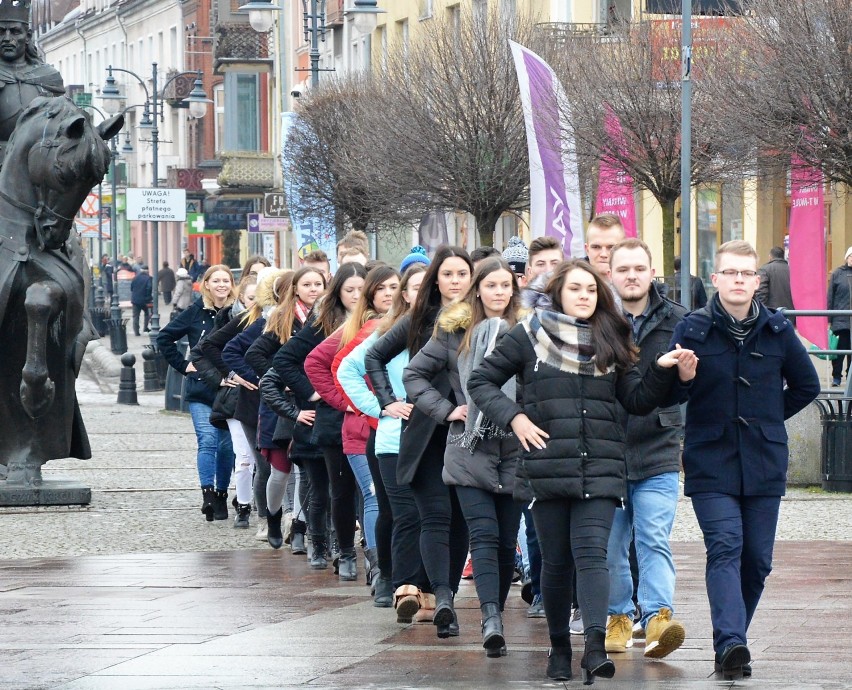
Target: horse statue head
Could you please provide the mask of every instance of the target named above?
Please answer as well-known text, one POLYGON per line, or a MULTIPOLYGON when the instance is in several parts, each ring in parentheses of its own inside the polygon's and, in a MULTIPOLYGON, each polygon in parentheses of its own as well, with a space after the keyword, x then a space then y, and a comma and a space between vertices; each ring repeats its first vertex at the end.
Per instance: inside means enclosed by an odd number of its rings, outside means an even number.
POLYGON ((31 218, 26 241, 33 248, 53 250, 62 248, 69 237, 74 217, 91 189, 103 179, 110 162, 110 151, 105 141, 116 135, 124 124, 123 115, 117 115, 96 126, 92 125, 88 114, 66 97, 38 97, 22 112, 8 144, 0 172, 0 197, 31 218))

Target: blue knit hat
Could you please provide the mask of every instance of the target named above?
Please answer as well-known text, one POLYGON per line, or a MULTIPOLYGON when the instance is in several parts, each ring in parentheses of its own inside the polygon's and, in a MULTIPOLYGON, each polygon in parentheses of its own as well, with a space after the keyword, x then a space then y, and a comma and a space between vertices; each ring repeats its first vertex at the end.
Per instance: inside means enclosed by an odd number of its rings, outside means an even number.
POLYGON ((415 245, 411 250, 411 251, 402 261, 400 265, 400 272, 403 273, 412 265, 419 263, 429 266, 431 261, 425 248, 419 245, 415 245))
POLYGON ((514 236, 509 239, 507 248, 504 251, 502 256, 516 274, 524 274, 528 258, 528 250, 522 239, 518 236, 514 236))

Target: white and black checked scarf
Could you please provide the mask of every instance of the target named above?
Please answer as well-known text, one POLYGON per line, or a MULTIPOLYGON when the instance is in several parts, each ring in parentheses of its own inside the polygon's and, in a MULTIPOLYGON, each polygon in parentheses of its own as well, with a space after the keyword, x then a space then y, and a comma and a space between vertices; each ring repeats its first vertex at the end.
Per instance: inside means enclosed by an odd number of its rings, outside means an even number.
POLYGON ((589 376, 602 376, 614 370, 614 366, 608 367, 606 372, 601 372, 596 365, 590 325, 587 321, 569 316, 555 310, 536 307, 532 313, 523 320, 523 326, 529 337, 539 361, 565 372, 589 376))
POLYGON ((724 324, 733 338, 741 343, 746 339, 753 328, 759 316, 759 307, 757 301, 753 299, 750 308, 748 316, 744 320, 739 320, 732 316, 722 305, 718 293, 716 293, 713 298, 711 307, 714 313, 724 324))

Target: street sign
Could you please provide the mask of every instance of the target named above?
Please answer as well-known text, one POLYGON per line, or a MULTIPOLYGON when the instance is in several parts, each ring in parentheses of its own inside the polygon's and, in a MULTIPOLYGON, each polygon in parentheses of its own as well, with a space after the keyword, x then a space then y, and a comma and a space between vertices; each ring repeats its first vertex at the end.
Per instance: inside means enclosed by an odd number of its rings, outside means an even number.
POLYGON ((74 104, 81 108, 86 107, 92 106, 93 102, 92 92, 76 92, 73 96, 73 100, 74 104))
POLYGON ((98 239, 100 230, 101 236, 103 240, 111 240, 111 222, 107 219, 103 220, 99 227, 98 218, 82 217, 77 217, 75 220, 75 229, 81 238, 98 239))
POLYGON ((282 218, 287 216, 286 195, 283 193, 274 192, 276 193, 266 193, 264 196, 263 215, 270 218, 282 218))
POLYGON ((251 213, 247 215, 247 222, 248 232, 253 233, 272 233, 282 231, 286 231, 290 229, 290 223, 288 219, 284 218, 269 218, 257 213, 251 213))
POLYGON ((100 202, 99 195, 95 192, 89 192, 80 209, 82 214, 86 216, 94 216, 98 214, 100 207, 100 202))
POLYGON ((220 230, 207 227, 205 220, 205 215, 201 213, 189 213, 187 216, 187 232, 189 236, 204 235, 210 235, 219 234, 220 230))
POLYGON ((126 192, 127 198, 127 216, 128 220, 169 221, 186 221, 186 190, 182 189, 156 188, 128 188, 126 192))

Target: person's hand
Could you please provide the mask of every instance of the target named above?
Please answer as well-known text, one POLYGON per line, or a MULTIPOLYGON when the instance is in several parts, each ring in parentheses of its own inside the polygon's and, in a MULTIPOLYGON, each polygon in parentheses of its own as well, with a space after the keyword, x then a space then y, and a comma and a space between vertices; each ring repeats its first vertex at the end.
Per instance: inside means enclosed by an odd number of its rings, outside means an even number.
POLYGON ((249 390, 257 390, 258 386, 248 381, 247 381, 237 374, 234 374, 231 380, 236 384, 244 387, 249 390))
POLYGON ((307 426, 312 426, 314 422, 315 418, 316 412, 315 410, 301 410, 297 417, 297 422, 303 424, 307 426))
POLYGON ((232 388, 236 387, 237 384, 230 380, 226 378, 223 378, 220 383, 220 387, 227 387, 232 388))
POLYGON ((190 362, 186 364, 185 373, 193 373, 197 372, 197 370, 192 362, 190 362))
POLYGON ((450 422, 455 421, 466 421, 467 415, 468 406, 466 404, 458 406, 447 416, 446 421, 450 422))
POLYGON ((516 436, 525 450, 529 452, 531 445, 538 449, 544 449, 549 435, 533 423, 525 414, 522 413, 515 416, 511 422, 511 427, 516 436))
POLYGON ((677 367, 680 380, 686 382, 694 378, 698 362, 698 359, 693 350, 684 349, 677 343, 675 349, 661 356, 657 361, 658 366, 665 368, 677 367))
POLYGON ((386 416, 398 419, 408 420, 413 408, 412 404, 401 401, 396 401, 389 404, 383 408, 383 411, 386 416))

